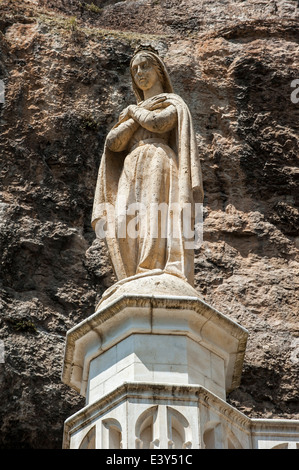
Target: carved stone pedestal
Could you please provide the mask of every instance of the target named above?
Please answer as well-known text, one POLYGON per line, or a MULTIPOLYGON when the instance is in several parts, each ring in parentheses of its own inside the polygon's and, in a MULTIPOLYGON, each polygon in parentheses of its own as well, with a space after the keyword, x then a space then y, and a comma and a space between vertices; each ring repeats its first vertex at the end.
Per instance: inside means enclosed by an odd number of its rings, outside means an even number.
POLYGON ((69 331, 67 336, 63 374, 63 381, 86 397, 86 408, 67 420, 65 426, 64 447, 78 448, 83 447, 110 448, 199 448, 204 447, 203 434, 206 424, 202 419, 199 407, 200 397, 207 392, 225 402, 226 394, 239 385, 247 337, 247 331, 202 301, 194 290, 194 296, 183 296, 184 291, 193 294, 193 289, 179 278, 155 276, 133 280, 103 302, 96 313, 69 331), (167 281, 175 284, 178 295, 157 295, 158 285, 163 280, 163 290, 167 281), (143 293, 138 295, 133 288, 138 284, 143 293), (155 295, 149 295, 153 288, 156 283, 155 295))
POLYGON ((154 276, 134 278, 129 282, 115 286, 102 301, 96 313, 69 331, 67 335, 63 373, 63 381, 86 397, 86 407, 65 421, 63 448, 125 449, 155 448, 164 449, 299 448, 299 420, 279 420, 251 419, 226 403, 226 394, 239 385, 247 338, 246 330, 202 301, 192 287, 179 278, 159 273, 154 276))

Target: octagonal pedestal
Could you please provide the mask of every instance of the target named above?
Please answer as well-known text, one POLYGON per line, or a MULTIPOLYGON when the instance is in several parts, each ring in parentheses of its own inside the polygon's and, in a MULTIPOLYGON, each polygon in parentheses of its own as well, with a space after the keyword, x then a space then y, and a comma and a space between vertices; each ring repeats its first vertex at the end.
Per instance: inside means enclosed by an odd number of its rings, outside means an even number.
POLYGON ((239 385, 247 337, 247 331, 206 304, 200 298, 186 297, 150 297, 143 295, 125 295, 100 309, 93 315, 69 331, 67 335, 63 375, 63 381, 85 396, 88 404, 127 381, 157 383, 197 384, 203 386, 224 400, 227 393, 239 385))
MULTIPOLYGON (((192 287, 181 279, 168 275, 137 278, 113 288, 94 314, 69 331, 67 336, 62 380, 85 397, 88 411, 95 409, 101 423, 94 428, 95 435, 92 443, 100 448, 121 443, 123 449, 147 446, 165 448, 181 446, 198 448, 200 444, 198 423, 196 419, 198 406, 194 391, 201 387, 224 401, 227 393, 239 385, 247 337, 247 331, 202 301, 192 287), (107 413, 107 396, 113 402, 114 415, 107 413), (134 400, 131 395, 119 392, 130 384, 130 390, 134 390, 134 400), (123 429, 127 429, 131 422, 133 427, 124 436, 123 429), (175 390, 180 396, 169 394, 170 389, 175 390), (160 397, 156 404, 158 389, 160 397), (166 291, 176 295, 165 295, 166 291)), ((81 447, 83 434, 68 430, 70 434, 65 440, 69 445, 81 447)))
POLYGON ((156 384, 136 382, 125 383, 72 416, 65 422, 63 447, 69 449, 240 449, 299 448, 299 420, 275 420, 251 419, 246 416, 204 388, 196 385, 156 384))

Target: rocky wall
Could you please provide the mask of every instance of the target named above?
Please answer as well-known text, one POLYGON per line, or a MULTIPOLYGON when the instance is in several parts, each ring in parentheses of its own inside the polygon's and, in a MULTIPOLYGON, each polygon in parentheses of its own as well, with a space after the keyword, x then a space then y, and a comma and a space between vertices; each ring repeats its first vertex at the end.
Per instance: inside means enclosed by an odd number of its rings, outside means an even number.
POLYGON ((84 400, 60 382, 66 331, 91 314, 105 289, 115 281, 105 248, 95 237, 90 222, 96 178, 105 136, 123 108, 134 101, 127 67, 136 44, 147 42, 157 48, 167 64, 176 92, 183 97, 190 107, 198 140, 205 189, 203 245, 196 252, 196 288, 205 301, 249 330, 249 337, 240 387, 230 394, 227 401, 251 417, 299 418, 298 393, 299 340, 298 333, 299 235, 298 150, 299 104, 291 99, 291 81, 299 79, 298 26, 298 1, 184 1, 162 1, 85 2, 33 0, 25 2, 5 0, 0 3, 0 78, 5 82, 5 103, 0 104, 0 182, 0 338, 4 345, 4 358, 0 366, 0 448, 61 448, 63 421, 83 406, 84 400))

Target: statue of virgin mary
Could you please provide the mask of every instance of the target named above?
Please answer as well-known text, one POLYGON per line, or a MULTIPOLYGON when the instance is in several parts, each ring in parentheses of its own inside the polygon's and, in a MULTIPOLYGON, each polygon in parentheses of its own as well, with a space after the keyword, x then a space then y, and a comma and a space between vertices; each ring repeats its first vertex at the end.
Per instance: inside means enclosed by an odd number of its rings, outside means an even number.
POLYGON ((121 282, 143 276, 164 273, 179 277, 193 285, 194 269, 194 252, 192 241, 194 234, 190 228, 194 222, 194 208, 196 203, 202 203, 203 197, 202 178, 197 144, 189 110, 185 102, 174 92, 166 67, 156 51, 150 47, 139 46, 131 59, 130 68, 133 89, 137 103, 129 106, 122 111, 118 121, 107 135, 100 165, 95 193, 92 217, 92 225, 97 235, 105 238, 116 277, 121 282))

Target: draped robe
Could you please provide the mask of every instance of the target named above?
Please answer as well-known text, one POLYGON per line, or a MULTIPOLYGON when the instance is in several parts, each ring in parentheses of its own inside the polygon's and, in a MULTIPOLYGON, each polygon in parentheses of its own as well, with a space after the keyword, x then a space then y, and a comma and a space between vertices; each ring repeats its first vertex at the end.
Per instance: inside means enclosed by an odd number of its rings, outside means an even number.
MULTIPOLYGON (((194 267, 194 251, 187 243, 183 225, 183 209, 189 207, 192 220, 194 221, 194 205, 203 201, 202 178, 197 144, 189 110, 183 99, 173 93, 164 93, 157 96, 165 99, 162 110, 146 111, 147 101, 143 102, 136 114, 135 130, 123 149, 121 145, 116 149, 111 146, 107 137, 99 169, 92 215, 92 225, 95 231, 100 227, 104 233, 113 267, 118 280, 123 280, 134 276, 150 274, 155 271, 169 273, 183 278, 193 285, 194 267), (134 221, 134 213, 128 213, 128 208, 133 207, 140 205, 144 211, 134 221), (131 238, 129 227, 138 219, 138 231, 134 232, 135 236, 131 238), (157 220, 155 210, 161 204, 163 207, 157 220)), ((111 131, 116 135, 122 123, 120 120, 111 131)))

